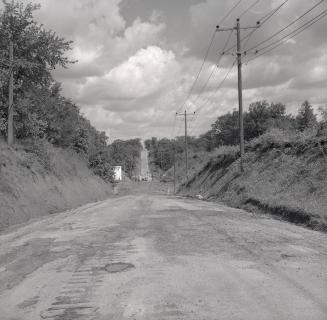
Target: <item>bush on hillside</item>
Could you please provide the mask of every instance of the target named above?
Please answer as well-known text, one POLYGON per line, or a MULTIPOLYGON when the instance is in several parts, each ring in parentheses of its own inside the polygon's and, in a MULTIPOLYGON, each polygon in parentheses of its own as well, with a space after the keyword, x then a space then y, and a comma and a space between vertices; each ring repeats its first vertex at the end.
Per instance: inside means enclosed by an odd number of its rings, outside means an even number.
POLYGON ((30 167, 33 162, 38 162, 41 166, 41 167, 47 171, 51 171, 52 170, 52 166, 51 155, 49 149, 49 144, 46 140, 42 139, 26 139, 22 141, 23 148, 26 153, 31 155, 33 157, 26 157, 25 161, 26 167, 30 167))

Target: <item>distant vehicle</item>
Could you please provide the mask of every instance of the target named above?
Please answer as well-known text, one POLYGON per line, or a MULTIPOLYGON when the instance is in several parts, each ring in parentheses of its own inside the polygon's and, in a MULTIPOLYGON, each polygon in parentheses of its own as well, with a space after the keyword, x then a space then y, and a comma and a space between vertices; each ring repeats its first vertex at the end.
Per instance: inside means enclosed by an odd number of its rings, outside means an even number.
POLYGON ((114 175, 114 180, 117 181, 122 181, 122 167, 120 166, 115 166, 113 167, 114 175))

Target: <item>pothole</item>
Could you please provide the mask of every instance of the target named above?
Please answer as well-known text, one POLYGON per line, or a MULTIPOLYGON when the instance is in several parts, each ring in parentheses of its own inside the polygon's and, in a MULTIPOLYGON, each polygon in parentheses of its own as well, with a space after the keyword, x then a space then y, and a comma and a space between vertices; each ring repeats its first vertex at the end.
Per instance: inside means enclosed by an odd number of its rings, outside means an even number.
POLYGON ((109 273, 116 273, 126 271, 130 269, 134 268, 136 267, 132 264, 128 263, 117 262, 119 263, 114 263, 108 264, 105 266, 105 270, 109 273))

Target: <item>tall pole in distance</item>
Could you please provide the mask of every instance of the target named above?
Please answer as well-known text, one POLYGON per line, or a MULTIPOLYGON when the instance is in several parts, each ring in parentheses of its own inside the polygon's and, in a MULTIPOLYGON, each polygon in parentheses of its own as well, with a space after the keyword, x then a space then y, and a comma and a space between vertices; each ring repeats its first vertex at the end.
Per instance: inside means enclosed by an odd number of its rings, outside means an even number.
POLYGON ((236 30, 237 34, 237 52, 238 74, 238 91, 239 113, 239 129, 240 151, 240 168, 242 173, 244 170, 244 155, 245 151, 244 144, 244 132, 243 113, 243 109, 242 86, 242 59, 241 38, 240 33, 242 29, 254 29, 260 27, 260 22, 258 21, 256 26, 244 27, 240 27, 240 19, 238 18, 236 22, 236 26, 231 28, 222 28, 218 25, 216 28, 216 31, 229 31, 236 30))
POLYGON ((176 192, 176 147, 175 142, 174 140, 173 153, 173 165, 174 163, 173 171, 174 187, 174 195, 176 192))
POLYGON ((9 48, 10 72, 9 85, 8 110, 8 119, 7 138, 7 142, 9 146, 12 146, 14 142, 13 123, 13 89, 14 85, 13 70, 13 43, 12 39, 10 39, 9 48))
POLYGON ((185 170, 186 182, 188 179, 188 146, 187 129, 187 114, 186 109, 184 113, 185 127, 185 170))
POLYGON ((188 139, 187 134, 188 136, 187 127, 188 115, 193 115, 196 113, 187 113, 186 109, 183 113, 176 113, 176 116, 182 116, 184 117, 185 129, 185 179, 187 182, 188 178, 188 139))
POLYGON ((245 171, 244 170, 243 161, 244 163, 244 130, 243 111, 243 107, 242 86, 242 54, 241 50, 240 29, 240 21, 238 18, 237 20, 236 28, 237 32, 237 53, 238 75, 238 91, 239 113, 239 127, 240 149, 240 164, 241 172, 245 171))

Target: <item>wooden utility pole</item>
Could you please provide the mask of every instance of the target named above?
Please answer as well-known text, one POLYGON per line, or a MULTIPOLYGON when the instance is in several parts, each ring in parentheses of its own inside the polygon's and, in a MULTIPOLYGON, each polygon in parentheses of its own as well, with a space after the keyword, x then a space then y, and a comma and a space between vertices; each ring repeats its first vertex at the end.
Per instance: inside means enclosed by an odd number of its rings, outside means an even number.
POLYGON ((239 113, 239 127, 240 149, 240 164, 241 172, 245 171, 244 170, 243 162, 244 160, 244 131, 243 110, 243 106, 242 85, 242 54, 241 50, 240 29, 240 22, 238 18, 237 20, 236 28, 237 32, 237 53, 238 75, 238 91, 239 113))
POLYGON ((184 117, 185 133, 185 179, 187 182, 188 178, 188 141, 187 124, 187 116, 190 115, 194 115, 195 113, 188 114, 186 110, 185 109, 184 113, 178 114, 180 113, 176 113, 176 116, 182 116, 184 117))
POLYGON ((176 147, 175 142, 174 140, 173 153, 173 165, 174 165, 173 169, 173 173, 174 187, 174 195, 176 192, 176 147))
POLYGON ((13 69, 14 65, 13 56, 14 55, 13 48, 13 42, 10 38, 9 49, 10 74, 9 83, 9 87, 8 108, 8 118, 7 137, 7 141, 9 146, 12 146, 14 142, 14 138, 13 119, 13 115, 14 111, 13 108, 13 101, 14 81, 13 69))
POLYGON ((241 30, 246 29, 254 29, 260 27, 260 22, 257 22, 257 25, 253 27, 246 27, 240 28, 240 19, 238 18, 236 22, 236 26, 232 28, 221 28, 218 25, 216 28, 217 31, 227 31, 236 30, 237 36, 237 53, 238 75, 238 91, 239 113, 239 129, 240 151, 240 168, 242 173, 244 170, 244 155, 245 151, 244 144, 244 129, 243 112, 243 108, 242 85, 242 59, 241 36, 241 30))
POLYGON ((187 114, 186 109, 184 113, 185 127, 185 170, 186 182, 188 179, 188 145, 187 128, 187 114))

